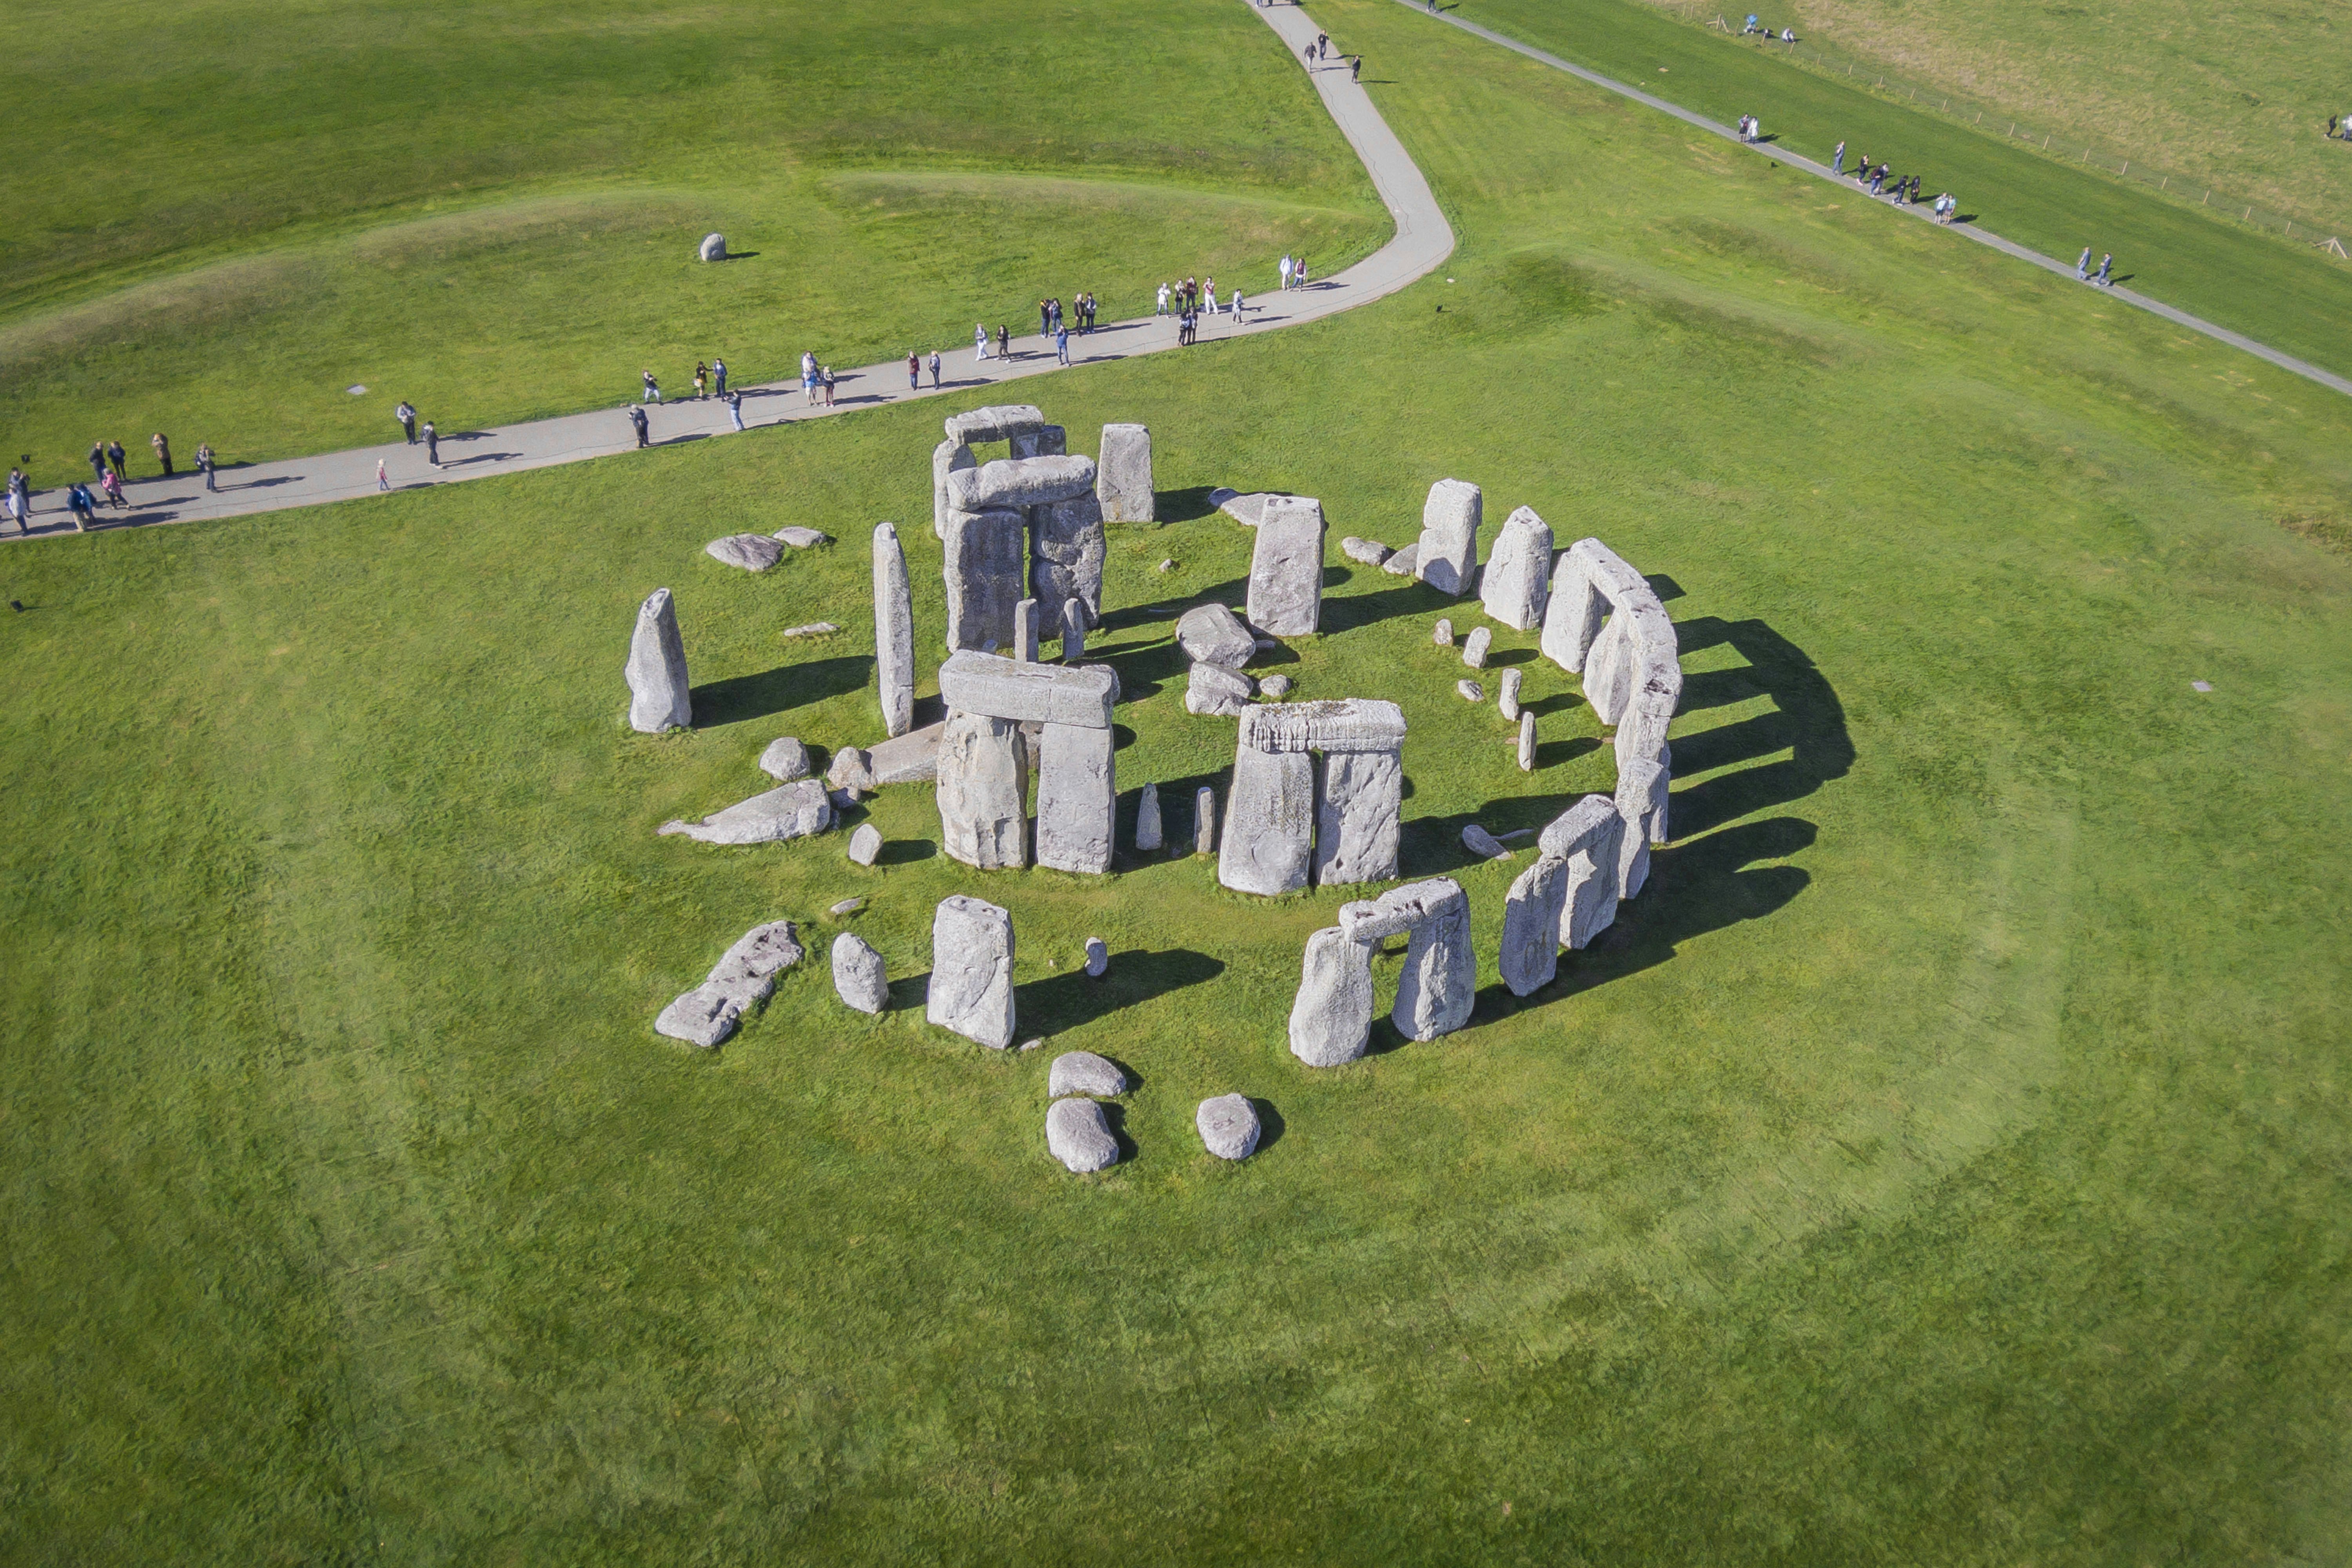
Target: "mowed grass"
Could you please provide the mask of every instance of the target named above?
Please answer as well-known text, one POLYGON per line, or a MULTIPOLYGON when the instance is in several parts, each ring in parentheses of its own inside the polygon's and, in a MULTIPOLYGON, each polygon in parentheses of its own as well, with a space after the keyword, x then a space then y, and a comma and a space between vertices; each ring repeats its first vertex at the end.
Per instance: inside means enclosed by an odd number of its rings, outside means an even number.
POLYGON ((969 348, 975 321, 1034 330, 1036 300, 1096 293, 1108 320, 1149 312, 1157 283, 1189 274, 1271 290, 1285 250, 1336 271, 1387 237, 1386 215, 1310 88, 1244 9, 1199 0, 1125 14, 1055 5, 994 19, 931 1, 887 8, 674 3, 595 12, 546 4, 380 9, 345 0, 293 9, 232 0, 169 10, 122 0, 89 10, 43 7, 18 21, 27 73, 69 75, 93 30, 143 40, 111 62, 105 113, 68 120, 0 167, 0 199, 23 218, 0 243, 0 445, 33 456, 36 483, 64 483, 93 440, 120 439, 149 468, 148 436, 164 431, 183 458, 206 440, 229 462, 380 442, 402 397, 446 431, 623 402, 650 368, 675 396, 698 362, 724 357, 738 382, 795 377, 803 349, 844 370, 919 350, 969 348), (713 230, 743 256, 720 268, 699 264, 695 248, 713 230))
POLYGON ((2344 1552, 2346 779, 2352 565, 2281 522, 2342 515, 2344 401, 1895 216, 1844 203, 1569 79, 1370 0, 1325 8, 1394 79, 1377 90, 1464 237, 1444 272, 1380 305, 1293 332, 1055 376, 1038 394, 1078 439, 1112 417, 1152 425, 1170 526, 1113 535, 1104 657, 1122 673, 1120 784, 1186 791, 1230 763, 1231 723, 1186 717, 1165 610, 1239 594, 1250 536, 1203 504, 1213 483, 1318 494, 1333 522, 1326 633, 1277 661, 1304 696, 1389 695, 1411 718, 1406 869, 1469 887, 1485 984, 1471 1029, 1312 1073, 1281 1044, 1301 942, 1343 897, 1240 898, 1192 858, 1130 859, 1111 879, 971 872, 944 860, 919 787, 870 803, 893 848, 862 871, 841 837, 732 852, 655 837, 659 822, 750 794, 769 738, 875 739, 864 535, 878 517, 907 524, 925 647, 943 627, 927 492, 935 411, 908 408, 293 515, 77 539, 11 552, 15 668, 39 673, 0 718, 0 1133, 10 1229, 0 1283, 0 1550, 17 1560, 1827 1563, 2333 1559, 2344 1552), (1430 623, 1476 613, 1340 559, 1336 536, 1409 537, 1428 483, 1451 473, 1612 544, 1661 582, 1692 672, 1676 735, 1675 837, 1612 939, 1521 1004, 1492 974, 1508 866, 1465 864, 1460 825, 1532 826, 1610 779, 1609 751, 1574 682, 1500 633, 1544 718, 1539 770, 1520 774, 1493 707, 1461 703, 1430 623), (1013 910, 1025 1057, 988 1054, 919 1022, 929 908, 954 890, 1013 910), (652 1015, 755 920, 799 919, 812 955, 724 1051, 683 1054, 651 1035, 652 1015), (1043 1152, 1048 1060, 1082 1047, 1129 1064, 1125 1164, 1077 1180, 1043 1152), (618 672, 634 604, 656 584, 677 592, 701 722, 690 736, 628 734, 618 672), (1190 1128, 1198 1100, 1237 1089, 1266 1102, 1275 1138, 1244 1166, 1211 1162, 1190 1128), (869 1022, 833 1001, 823 952, 845 927, 885 952, 899 1009, 869 1022), (814 522, 841 542, 751 579, 700 555, 717 531, 814 522), (1089 933, 1115 953, 1099 986, 1072 974, 1089 933), (778 633, 823 616, 846 629, 814 645, 778 633))

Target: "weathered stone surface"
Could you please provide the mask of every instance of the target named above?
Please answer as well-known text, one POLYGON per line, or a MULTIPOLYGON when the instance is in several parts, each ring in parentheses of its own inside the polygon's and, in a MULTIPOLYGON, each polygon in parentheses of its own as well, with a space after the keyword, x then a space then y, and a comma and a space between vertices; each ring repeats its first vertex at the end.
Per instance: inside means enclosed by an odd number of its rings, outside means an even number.
MULTIPOLYGON (((1058 608, 1070 599, 1079 600, 1086 611, 1084 626, 1099 625, 1106 542, 1104 521, 1099 502, 1091 492, 1063 501, 1030 508, 1031 590, 1041 605, 1058 608)), ((1050 627, 1044 635, 1055 635, 1050 627)))
POLYGON ((868 822, 860 825, 851 835, 847 847, 847 856, 856 864, 867 867, 874 865, 884 845, 883 835, 875 824, 868 822))
POLYGON ((1216 846, 1216 803, 1213 788, 1203 785, 1196 790, 1194 807, 1195 839, 1194 855, 1214 854, 1216 846))
POLYGON ((1459 595, 1468 591, 1476 564, 1478 534, 1482 520, 1483 496, 1478 485, 1447 478, 1433 485, 1425 502, 1423 531, 1417 542, 1416 577, 1443 592, 1459 595))
POLYGON ((1261 697, 1278 700, 1286 696, 1292 689, 1291 679, 1286 675, 1275 674, 1267 677, 1258 682, 1258 692, 1261 697))
POLYGON ((1433 625, 1432 638, 1433 646, 1444 647, 1455 647, 1453 624, 1449 618, 1441 617, 1433 625))
POLYGON ((1019 663, 1037 663, 1039 635, 1039 603, 1034 597, 1019 600, 1014 606, 1011 658, 1019 663))
POLYGON ((1338 927, 1312 931, 1304 949, 1301 981, 1286 1026, 1291 1053, 1310 1067, 1338 1066, 1360 1058, 1368 1047, 1374 1002, 1370 945, 1352 939, 1338 927))
POLYGON ((701 261, 708 263, 727 259, 726 243, 723 235, 714 232, 706 236, 700 243, 698 253, 701 261))
POLYGON ((1614 804, 1623 826, 1617 866, 1617 885, 1621 898, 1635 897, 1646 883, 1652 843, 1664 841, 1670 776, 1667 767, 1659 762, 1636 759, 1621 770, 1614 804))
POLYGON ((1034 405, 991 405, 949 416, 944 422, 945 436, 951 441, 966 445, 1011 440, 1014 436, 1031 434, 1044 427, 1046 423, 1041 411, 1034 405))
POLYGON ((1265 504, 1271 497, 1271 492, 1239 492, 1226 487, 1217 487, 1212 490, 1210 499, 1213 505, 1244 526, 1255 528, 1261 520, 1265 504))
POLYGON ((872 583, 880 710, 887 735, 902 735, 911 727, 915 678, 914 638, 909 581, 903 549, 893 522, 877 523, 872 535, 872 583))
POLYGON ((834 824, 834 809, 825 786, 814 779, 804 779, 779 786, 714 813, 695 824, 675 819, 658 828, 660 835, 683 835, 700 842, 723 845, 749 845, 793 839, 822 833, 834 824))
POLYGON ((937 797, 942 826, 942 848, 952 859, 984 869, 1014 868, 1025 865, 1025 756, 1017 724, 1013 720, 951 710, 944 723, 938 751, 937 797))
POLYGON ((1076 598, 1066 600, 1061 609, 1058 627, 1062 661, 1073 664, 1082 658, 1086 651, 1087 631, 1090 618, 1085 604, 1076 598))
POLYGON ((1609 619, 1589 652, 1582 678, 1583 694, 1601 723, 1613 726, 1622 718, 1629 703, 1636 673, 1636 656, 1630 634, 1632 616, 1616 611, 1609 619))
POLYGON ((1543 625, 1549 600, 1554 543, 1552 531, 1533 510, 1523 506, 1514 510, 1499 529, 1480 582, 1482 604, 1488 617, 1523 632, 1543 625))
POLYGON ((879 1015, 887 1004, 887 986, 885 962, 877 952, 856 934, 843 932, 835 937, 831 952, 833 979, 837 994, 845 1005, 868 1015, 879 1015))
POLYGON ((1380 900, 1391 908, 1413 910, 1415 919, 1391 1017, 1396 1027, 1409 1038, 1423 1042, 1459 1029, 1467 1020, 1475 1004, 1475 960, 1471 942, 1467 899, 1453 879, 1435 879, 1391 890, 1380 900))
POLYGON ((780 782, 788 783, 808 777, 812 770, 811 759, 804 744, 796 738, 786 736, 773 740, 761 753, 758 764, 764 773, 780 782))
POLYGON ((1539 856, 1535 865, 1514 880, 1507 897, 1499 956, 1500 977, 1515 996, 1526 996, 1555 978, 1562 921, 1570 883, 1568 861, 1549 856, 1539 856))
POLYGON ((1322 584, 1325 526, 1319 501, 1310 498, 1276 497, 1268 500, 1257 531, 1249 579, 1247 617, 1251 625, 1276 637, 1311 635, 1318 630, 1322 584))
POLYGON ((1498 677, 1498 708, 1502 717, 1507 721, 1516 722, 1520 717, 1519 693, 1522 686, 1522 672, 1517 666, 1503 668, 1498 677))
POLYGON ((1178 620, 1174 634, 1177 643, 1190 660, 1226 666, 1237 669, 1246 664, 1255 652, 1255 637, 1231 608, 1220 603, 1207 603, 1191 608, 1178 620))
POLYGON ((1476 823, 1465 825, 1461 834, 1462 843, 1470 852, 1486 859, 1509 858, 1510 853, 1491 833, 1476 823))
POLYGON ((933 459, 934 489, 934 534, 944 541, 946 537, 948 515, 953 509, 949 497, 948 480, 950 474, 976 468, 979 462, 968 445, 952 439, 941 441, 935 449, 933 459))
POLYGON ((1140 424, 1115 423, 1102 426, 1096 490, 1103 519, 1108 522, 1150 522, 1156 520, 1156 501, 1153 482, 1151 438, 1148 427, 1140 424))
POLYGON ((784 547, 774 540, 763 535, 744 533, 726 536, 709 542, 705 547, 706 553, 719 563, 754 573, 764 572, 773 567, 782 558, 784 547))
POLYGON ((1455 690, 1462 699, 1472 703, 1482 703, 1485 698, 1484 687, 1478 682, 1465 678, 1456 681, 1455 690))
POLYGON ((1081 455, 994 460, 972 469, 950 472, 948 480, 949 499, 953 509, 969 511, 1034 507, 1091 494, 1096 479, 1096 464, 1081 455))
POLYGON ((1090 977, 1098 978, 1107 972, 1109 955, 1107 944, 1099 937, 1088 936, 1084 944, 1084 973, 1090 977))
POLYGON ((950 709, 1027 722, 1067 724, 1099 729, 1108 728, 1118 690, 1116 674, 1107 666, 1038 665, 968 650, 953 654, 939 669, 941 698, 950 709))
POLYGON ((1574 542, 1568 552, 1578 559, 1587 580, 1603 594, 1612 605, 1623 604, 1634 595, 1649 591, 1645 577, 1596 538, 1588 536, 1574 542))
POLYGON ((1341 542, 1342 552, 1349 559, 1367 565, 1377 566, 1382 564, 1393 552, 1383 543, 1352 535, 1344 537, 1341 542))
POLYGON ((950 650, 980 649, 992 643, 1000 649, 1013 646, 1014 605, 1025 595, 1026 516, 1018 510, 966 510, 950 509, 947 518, 943 572, 947 604, 947 646, 950 650))
POLYGON ((1184 703, 1187 711, 1195 715, 1237 717, 1248 711, 1248 702, 1255 690, 1255 683, 1244 672, 1225 666, 1203 661, 1192 665, 1184 703))
POLYGON ((869 752, 852 746, 844 746, 834 752, 825 777, 826 782, 833 789, 861 791, 871 788, 874 783, 869 752))
POLYGON ((1658 760, 1667 748, 1669 729, 1682 691, 1683 679, 1678 662, 1648 667, 1620 722, 1613 745, 1621 772, 1628 762, 1636 759, 1658 760))
POLYGON ((1558 933, 1559 945, 1580 950, 1613 921, 1619 897, 1618 863, 1622 824, 1612 797, 1591 794, 1579 800, 1545 827, 1538 840, 1540 855, 1566 866, 1566 886, 1558 933))
POLYGON ((1381 563, 1381 569, 1385 574, 1408 577, 1416 576, 1418 558, 1418 541, 1409 543, 1391 554, 1381 563))
POLYGON ((1543 655, 1570 673, 1580 673, 1608 609, 1608 600, 1597 584, 1591 582, 1582 559, 1573 548, 1559 555, 1544 619, 1540 645, 1543 655))
POLYGON ((1481 668, 1485 667, 1491 647, 1492 637, 1490 629, 1482 626, 1472 629, 1464 643, 1462 656, 1463 663, 1469 668, 1481 668))
POLYGON ((928 985, 926 1011, 927 1020, 997 1050, 1013 1043, 1014 1021, 1013 974, 1014 935, 1011 917, 1005 910, 966 895, 952 895, 936 906, 933 926, 932 970, 928 985))
POLYGON ((852 897, 836 902, 828 908, 828 914, 835 917, 844 917, 856 913, 864 908, 866 900, 862 897, 852 897))
POLYGON ((1160 802, 1157 784, 1145 784, 1139 794, 1134 845, 1139 851, 1156 851, 1162 847, 1164 840, 1160 802))
POLYGON ((1244 1160, 1255 1152, 1261 1131, 1260 1120, 1247 1098, 1236 1092, 1202 1101, 1196 1110, 1196 1127, 1206 1149, 1213 1156, 1230 1161, 1244 1160))
POLYGON ((1315 781, 1312 757, 1301 752, 1264 752, 1243 745, 1237 750, 1221 845, 1218 879, 1222 885, 1241 891, 1266 895, 1294 891, 1307 886, 1315 817, 1315 781))
POLYGON ((1517 746, 1517 762, 1521 772, 1532 773, 1537 764, 1537 729, 1535 714, 1531 711, 1522 710, 1519 716, 1519 725, 1517 746))
POLYGON ((1013 435, 1009 440, 1010 456, 1015 459, 1066 455, 1066 432, 1065 427, 1055 425, 1043 425, 1034 431, 1013 435))
POLYGON ((1245 715, 1239 731, 1239 743, 1266 752, 1391 752, 1402 747, 1407 732, 1406 721, 1397 704, 1381 700, 1348 699, 1307 702, 1273 709, 1255 709, 1245 715))
POLYGON ((691 726, 692 720, 687 664, 670 589, 659 587, 641 604, 624 674, 632 694, 629 722, 636 731, 649 733, 691 726))
POLYGON ((1115 1098, 1125 1093, 1129 1085, 1123 1072, 1112 1062, 1092 1051, 1067 1052, 1055 1058, 1049 1072, 1049 1097, 1055 1098, 1076 1095, 1115 1098))
POLYGON ((1398 751, 1327 752, 1318 762, 1314 880, 1322 886, 1388 880, 1398 874, 1403 773, 1398 751))
POLYGON ((656 1019, 656 1033, 706 1048, 719 1045, 732 1033, 742 1013, 764 1002, 773 990, 773 975, 799 962, 803 955, 791 921, 772 921, 753 928, 729 949, 698 986, 675 998, 656 1019))
POLYGON ((1106 1169, 1118 1161, 1118 1148, 1100 1103, 1089 1099, 1072 1098, 1055 1100, 1047 1112, 1046 1131, 1049 1152, 1073 1173, 1087 1173, 1106 1169))
POLYGON ((1038 866, 1073 872, 1100 874, 1110 870, 1114 844, 1117 795, 1113 732, 1108 729, 1050 723, 1042 726, 1034 839, 1038 866))
POLYGON ((869 782, 859 787, 870 788, 893 784, 930 781, 936 779, 939 745, 944 724, 933 723, 883 742, 867 752, 869 782))
POLYGON ((1409 932, 1418 916, 1418 908, 1411 906, 1391 906, 1379 900, 1351 901, 1342 905, 1339 914, 1339 927, 1352 941, 1376 946, 1393 936, 1409 932))
POLYGON ((836 624, 826 621, 788 626, 779 635, 787 638, 826 636, 837 633, 840 628, 836 624))
POLYGON ((782 544, 794 549, 807 549, 832 542, 830 537, 820 531, 803 526, 793 525, 777 531, 772 537, 782 544))

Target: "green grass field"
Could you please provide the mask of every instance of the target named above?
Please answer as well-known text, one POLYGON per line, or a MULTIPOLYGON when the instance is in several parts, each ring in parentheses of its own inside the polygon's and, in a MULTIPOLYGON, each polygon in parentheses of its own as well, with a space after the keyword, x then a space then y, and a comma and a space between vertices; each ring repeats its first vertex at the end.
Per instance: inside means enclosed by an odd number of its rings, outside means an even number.
MULTIPOLYGON (((1106 879, 971 872, 944 859, 919 787, 869 803, 892 848, 868 871, 824 839, 733 851, 654 837, 658 823, 750 794, 769 739, 875 740, 865 535, 880 517, 907 521, 924 647, 944 624, 926 509, 936 404, 290 514, 58 540, 6 553, 15 700, 0 711, 0 1556, 11 1562, 2037 1563, 2336 1561, 2352 1540, 2340 1420, 2352 1274, 2345 1060, 2352 563, 2341 552, 2352 403, 2211 342, 1791 174, 1381 0, 1322 0, 1462 237, 1444 270, 1380 304, 1307 328, 1027 383, 1077 444, 1108 418, 1151 424, 1169 525, 1113 533, 1103 654, 1123 679, 1121 786, 1212 781, 1231 761, 1231 722, 1186 717, 1165 611, 1239 592, 1250 538, 1204 504, 1213 484, 1319 494, 1333 523, 1326 633, 1281 657, 1301 696, 1388 695, 1409 713, 1406 871, 1463 878, 1487 977, 1472 1028, 1317 1073, 1282 1047, 1302 940, 1341 900, 1227 895, 1205 861, 1150 857, 1106 879), (1504 631, 1544 727, 1532 778, 1428 631, 1451 603, 1339 557, 1339 534, 1408 538, 1428 483, 1451 473, 1611 544, 1662 582, 1691 673, 1675 742, 1675 841, 1611 938, 1522 1005, 1492 978, 1507 866, 1465 865, 1459 826, 1535 825, 1612 773, 1578 687, 1504 631), (1014 911, 1024 1057, 996 1057, 920 1024, 929 908, 961 889, 1014 911), (650 1020, 747 925, 794 917, 813 956, 715 1057, 671 1048, 650 1020), (1081 1047, 1128 1063, 1127 1163, 1073 1179, 1043 1150, 1047 1063, 1081 1047), (674 588, 698 691, 693 734, 629 734, 619 671, 635 603, 674 588), (832 1000, 825 907, 856 892, 902 1005, 869 1022, 832 1000), (716 532, 813 522, 842 542, 750 579, 700 554, 716 532), (1220 1166, 1191 1131, 1198 1100, 1237 1089, 1273 1109, 1259 1156, 1220 1166), (1099 986, 1072 973, 1089 933, 1115 953, 1099 986), (822 616, 847 629, 815 645, 777 635, 822 616)), ((1185 76, 1114 107, 1147 140, 1155 101, 1182 126, 1185 76)))

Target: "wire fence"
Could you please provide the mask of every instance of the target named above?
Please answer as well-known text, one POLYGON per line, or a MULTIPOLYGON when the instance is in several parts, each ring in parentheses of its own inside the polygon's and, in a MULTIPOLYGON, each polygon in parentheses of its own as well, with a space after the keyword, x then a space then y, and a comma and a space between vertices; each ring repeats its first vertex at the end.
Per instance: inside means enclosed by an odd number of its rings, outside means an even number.
POLYGON ((1702 5, 1662 0, 1658 8, 1693 26, 1714 31, 1802 68, 1856 84, 1890 101, 1911 105, 2032 148, 2060 161, 2088 165, 2116 178, 2146 186, 2175 200, 2303 245, 2336 262, 2352 262, 2347 247, 2352 230, 2317 226, 2137 157, 2120 154, 2023 121, 1993 105, 1887 73, 1884 68, 1802 38, 1788 42, 1765 34, 1743 34, 1738 24, 1702 5))

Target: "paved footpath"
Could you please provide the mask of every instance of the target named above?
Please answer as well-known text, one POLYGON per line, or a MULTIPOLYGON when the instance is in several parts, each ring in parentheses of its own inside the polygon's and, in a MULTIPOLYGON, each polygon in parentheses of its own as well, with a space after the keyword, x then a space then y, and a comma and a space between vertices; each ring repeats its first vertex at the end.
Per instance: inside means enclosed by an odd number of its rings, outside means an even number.
MULTIPOLYGON (((1852 181, 1832 174, 1826 166, 1771 145, 1742 143, 1735 130, 1650 93, 1572 63, 1503 34, 1443 11, 1431 17, 1669 115, 1696 128, 1727 139, 1773 160, 1851 189, 1852 181)), ((2106 287, 2101 292, 2260 358, 2278 367, 2351 396, 2352 380, 2300 360, 2236 332, 2122 287, 2106 287)), ((1953 232, 2074 281, 2074 267, 1967 223, 1944 226, 1953 232)), ((1897 206, 1924 221, 1934 221, 1928 205, 1897 206)), ((1426 0, 1397 0, 1412 10, 1426 12, 1426 0)))
MULTIPOLYGON (((189 521, 315 505, 377 493, 376 464, 383 460, 393 489, 410 489, 625 453, 635 448, 635 435, 622 406, 510 426, 442 433, 440 468, 426 464, 424 447, 403 442, 220 470, 218 493, 207 493, 198 474, 134 479, 125 489, 132 510, 99 512, 101 529, 189 521)), ((1433 270, 1453 251, 1455 238, 1425 180, 1340 58, 1307 67, 1302 54, 1318 31, 1304 11, 1290 5, 1252 8, 1285 41, 1291 59, 1307 69, 1325 106, 1362 162, 1395 224, 1395 236, 1374 255, 1338 274, 1287 291, 1274 287, 1270 262, 1266 293, 1246 296, 1245 319, 1202 318, 1200 342, 1255 334, 1338 314, 1401 289, 1433 270)), ((978 361, 971 340, 941 352, 940 386, 909 389, 903 359, 836 374, 835 405, 809 405, 797 381, 741 387, 745 424, 752 430, 1022 380, 1060 369, 1051 340, 1031 335, 1013 341, 1013 358, 978 361)), ((1176 318, 1155 316, 1106 324, 1068 342, 1073 365, 1099 363, 1178 348, 1176 318)), ((668 446, 734 434, 725 405, 715 398, 646 405, 652 445, 668 446)), ((73 521, 60 489, 36 494, 30 538, 72 533, 73 521)))

